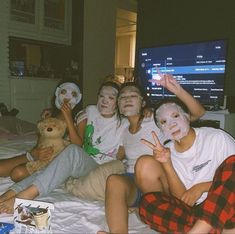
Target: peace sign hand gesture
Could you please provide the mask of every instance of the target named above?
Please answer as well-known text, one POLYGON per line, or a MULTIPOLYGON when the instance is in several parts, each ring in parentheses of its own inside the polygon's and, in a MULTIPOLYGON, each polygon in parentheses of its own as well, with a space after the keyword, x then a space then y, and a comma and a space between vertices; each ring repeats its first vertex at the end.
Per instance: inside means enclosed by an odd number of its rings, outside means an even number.
POLYGON ((160 69, 156 66, 156 68, 158 75, 161 78, 159 79, 150 79, 149 82, 156 83, 154 84, 160 85, 168 89, 168 90, 176 95, 179 93, 182 88, 180 85, 173 76, 174 75, 170 74, 164 73, 166 74, 161 73, 160 69))
POLYGON ((155 144, 152 143, 144 139, 141 139, 141 142, 149 147, 153 150, 153 157, 158 161, 162 163, 167 163, 171 162, 170 157, 170 149, 163 146, 160 142, 158 138, 156 133, 153 130, 152 134, 155 144))

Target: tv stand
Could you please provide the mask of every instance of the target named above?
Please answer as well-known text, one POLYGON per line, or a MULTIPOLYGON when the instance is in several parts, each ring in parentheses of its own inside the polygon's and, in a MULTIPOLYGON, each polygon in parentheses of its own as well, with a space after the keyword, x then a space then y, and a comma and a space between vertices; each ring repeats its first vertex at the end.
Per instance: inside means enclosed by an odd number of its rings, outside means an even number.
POLYGON ((229 113, 229 111, 227 110, 221 110, 217 111, 206 111, 206 112, 199 120, 194 123, 193 124, 192 126, 196 127, 207 126, 211 127, 220 128, 224 130, 234 137, 235 139, 235 113, 229 113))

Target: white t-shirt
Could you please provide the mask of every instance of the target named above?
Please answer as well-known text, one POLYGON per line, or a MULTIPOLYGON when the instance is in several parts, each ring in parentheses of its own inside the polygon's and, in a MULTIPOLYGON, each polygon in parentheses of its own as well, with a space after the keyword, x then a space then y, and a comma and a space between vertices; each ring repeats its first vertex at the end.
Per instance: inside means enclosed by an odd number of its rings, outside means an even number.
MULTIPOLYGON (((176 152, 173 142, 169 142, 167 145, 171 151, 171 156, 173 165, 177 173, 181 180, 184 184, 187 190, 194 185, 203 182, 208 182, 212 181, 216 170, 223 161, 229 156, 235 154, 235 140, 228 134, 222 130, 208 127, 202 127, 200 128, 194 128, 196 134, 196 138, 194 143, 191 148, 186 151, 182 153, 176 152)), ((203 193, 201 197, 198 199, 197 204, 198 204, 205 200, 207 193, 203 193)))
POLYGON ((163 137, 159 129, 156 125, 153 119, 153 117, 149 118, 144 118, 141 124, 141 128, 140 129, 137 133, 133 134, 129 132, 129 126, 124 130, 122 140, 122 144, 125 150, 125 152, 127 163, 127 172, 132 173, 134 173, 134 168, 136 161, 140 156, 145 155, 152 155, 153 153, 152 149, 147 146, 140 141, 141 139, 145 139, 153 143, 154 141, 150 132, 155 131, 160 141, 163 142, 163 137))
POLYGON ((128 122, 125 118, 120 121, 116 114, 110 118, 104 118, 100 113, 95 105, 88 105, 81 115, 79 112, 77 122, 78 123, 87 117, 87 123, 85 136, 84 141, 84 150, 89 154, 93 156, 97 163, 101 164, 111 160, 116 159, 116 155, 120 144, 120 138, 124 130, 128 124, 128 122), (89 142, 89 144, 86 143, 89 142))

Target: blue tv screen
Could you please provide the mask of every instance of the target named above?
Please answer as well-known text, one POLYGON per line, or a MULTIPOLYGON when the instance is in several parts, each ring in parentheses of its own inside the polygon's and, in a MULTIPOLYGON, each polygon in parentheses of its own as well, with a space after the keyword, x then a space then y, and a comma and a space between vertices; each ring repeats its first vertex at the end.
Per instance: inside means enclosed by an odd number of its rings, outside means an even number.
POLYGON ((144 48, 139 48, 137 55, 137 75, 140 83, 144 88, 151 101, 154 103, 166 97, 174 97, 173 94, 161 86, 156 85, 154 82, 148 82, 152 79, 159 79, 159 71, 162 73, 171 73, 173 76, 182 86, 205 106, 214 106, 216 104, 220 106, 224 106, 224 89, 226 70, 227 40, 221 39, 223 40, 217 40, 198 42, 160 46, 144 48))

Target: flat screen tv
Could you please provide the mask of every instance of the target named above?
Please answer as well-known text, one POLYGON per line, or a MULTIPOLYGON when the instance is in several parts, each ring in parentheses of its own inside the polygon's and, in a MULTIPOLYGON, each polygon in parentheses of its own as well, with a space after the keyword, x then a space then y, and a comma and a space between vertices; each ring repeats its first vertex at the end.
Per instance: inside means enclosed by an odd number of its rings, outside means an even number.
POLYGON ((216 105, 221 107, 224 106, 224 89, 226 70, 227 40, 222 39, 220 40, 214 40, 180 44, 168 45, 144 48, 139 48, 137 55, 137 76, 141 85, 144 87, 150 99, 153 103, 162 99, 165 97, 173 97, 174 95, 161 86, 156 85, 154 82, 148 82, 152 79, 160 79, 158 72, 165 73, 171 73, 176 80, 190 93, 203 104, 206 108, 210 109, 211 107, 216 105))

